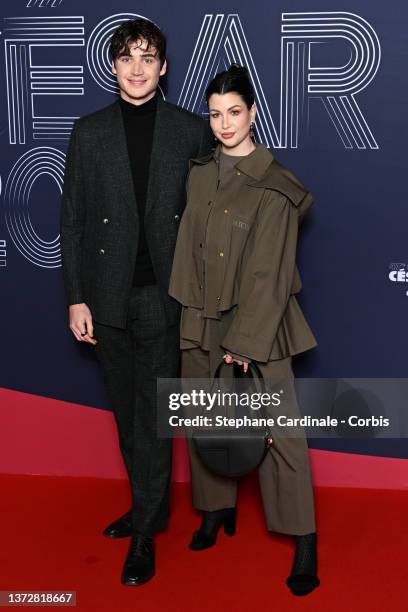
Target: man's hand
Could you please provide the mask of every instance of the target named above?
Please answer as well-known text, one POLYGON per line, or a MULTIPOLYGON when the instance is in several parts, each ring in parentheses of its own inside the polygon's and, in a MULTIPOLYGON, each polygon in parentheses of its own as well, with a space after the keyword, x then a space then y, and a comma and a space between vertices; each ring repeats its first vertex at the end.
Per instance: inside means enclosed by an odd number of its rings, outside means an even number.
POLYGON ((234 363, 234 362, 243 367, 244 374, 245 373, 246 373, 248 369, 248 362, 235 359, 235 358, 228 353, 223 356, 225 363, 230 364, 234 363))
POLYGON ((98 342, 93 337, 93 330, 92 317, 89 307, 84 303, 69 305, 69 326, 75 337, 79 342, 86 342, 94 345, 98 342))

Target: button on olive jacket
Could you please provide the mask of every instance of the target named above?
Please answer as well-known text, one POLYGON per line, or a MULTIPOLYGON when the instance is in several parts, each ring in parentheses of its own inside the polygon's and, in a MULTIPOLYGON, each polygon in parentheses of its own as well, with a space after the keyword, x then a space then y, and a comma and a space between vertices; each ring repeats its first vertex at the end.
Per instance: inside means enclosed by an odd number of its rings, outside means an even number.
POLYGON ((279 163, 264 145, 259 144, 254 151, 236 164, 231 180, 221 186, 218 180, 219 148, 207 156, 191 160, 187 186, 187 206, 180 225, 170 281, 169 293, 184 306, 200 309, 201 317, 219 319, 225 314, 233 312, 232 322, 221 344, 225 350, 261 362, 282 358, 302 352, 316 346, 316 341, 302 313, 295 296, 301 289, 301 281, 296 265, 296 251, 299 223, 313 202, 312 195, 292 172, 279 163))

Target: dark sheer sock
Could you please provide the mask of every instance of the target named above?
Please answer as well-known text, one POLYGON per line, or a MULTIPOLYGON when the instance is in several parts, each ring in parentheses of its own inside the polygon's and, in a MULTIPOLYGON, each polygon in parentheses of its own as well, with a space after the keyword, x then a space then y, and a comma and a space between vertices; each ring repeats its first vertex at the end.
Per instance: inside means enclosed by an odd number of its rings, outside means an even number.
POLYGON ((295 543, 296 545, 294 559, 291 573, 286 582, 291 591, 295 595, 305 595, 309 593, 320 584, 317 574, 317 556, 316 533, 299 536, 295 536, 295 543))

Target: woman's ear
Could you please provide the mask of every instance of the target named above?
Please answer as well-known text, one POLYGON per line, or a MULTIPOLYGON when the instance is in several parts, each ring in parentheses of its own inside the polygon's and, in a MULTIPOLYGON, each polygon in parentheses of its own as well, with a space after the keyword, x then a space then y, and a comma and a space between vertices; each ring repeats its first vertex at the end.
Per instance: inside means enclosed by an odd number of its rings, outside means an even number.
POLYGON ((251 117, 251 121, 254 122, 255 122, 256 114, 257 110, 256 108, 256 104, 254 103, 251 108, 250 111, 251 117))

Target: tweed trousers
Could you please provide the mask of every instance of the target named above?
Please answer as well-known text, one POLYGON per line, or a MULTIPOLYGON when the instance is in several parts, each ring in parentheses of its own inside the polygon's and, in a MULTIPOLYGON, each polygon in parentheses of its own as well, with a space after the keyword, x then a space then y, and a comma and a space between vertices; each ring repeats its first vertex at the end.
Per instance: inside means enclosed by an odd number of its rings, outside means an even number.
POLYGON ((126 330, 95 323, 94 335, 97 341, 96 351, 112 406, 117 426, 119 443, 131 486, 132 500, 132 513, 134 532, 149 536, 166 526, 169 512, 169 494, 171 470, 171 440, 157 438, 157 393, 156 382, 158 377, 171 378, 177 377, 179 365, 179 325, 168 327, 162 298, 158 285, 133 288, 130 299, 126 330))

